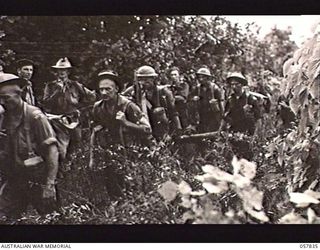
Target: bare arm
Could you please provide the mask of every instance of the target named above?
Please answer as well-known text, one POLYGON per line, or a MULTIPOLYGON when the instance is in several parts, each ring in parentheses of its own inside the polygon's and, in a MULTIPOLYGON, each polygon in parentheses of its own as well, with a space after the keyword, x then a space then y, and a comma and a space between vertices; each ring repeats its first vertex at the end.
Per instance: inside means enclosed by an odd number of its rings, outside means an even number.
POLYGON ((46 183, 44 184, 48 185, 52 185, 55 184, 57 174, 58 170, 59 155, 57 145, 55 144, 50 144, 52 145, 48 145, 47 153, 45 155, 45 160, 47 168, 46 183))

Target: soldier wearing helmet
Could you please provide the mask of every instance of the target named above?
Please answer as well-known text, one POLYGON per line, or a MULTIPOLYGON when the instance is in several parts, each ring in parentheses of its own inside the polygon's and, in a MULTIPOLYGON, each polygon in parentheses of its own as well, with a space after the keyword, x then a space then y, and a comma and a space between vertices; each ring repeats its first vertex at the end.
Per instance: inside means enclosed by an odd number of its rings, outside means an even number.
POLYGON ((116 165, 111 161, 113 156, 105 152, 111 152, 126 155, 126 151, 128 147, 138 144, 147 144, 151 133, 150 125, 138 106, 127 98, 119 94, 122 89, 122 85, 119 81, 117 72, 109 70, 104 70, 100 72, 95 80, 95 86, 99 99, 94 105, 92 111, 92 131, 90 143, 90 161, 89 166, 98 168, 101 163, 108 165, 106 171, 108 195, 112 198, 121 195, 122 191, 123 175, 119 173, 116 165))
MULTIPOLYGON (((58 115, 65 115, 74 122, 79 122, 79 108, 84 105, 93 103, 96 99, 95 92, 90 90, 80 83, 76 81, 69 79, 70 71, 72 66, 69 60, 65 57, 58 60, 56 64, 52 66, 57 79, 51 82, 46 83, 45 86, 43 100, 43 105, 47 113, 58 115)), ((63 155, 66 155, 70 143, 72 145, 70 149, 80 142, 81 138, 81 130, 80 126, 73 129, 57 128, 59 141, 64 149, 63 155)))
POLYGON ((40 109, 25 102, 22 98, 23 88, 27 85, 26 81, 12 74, 2 73, 0 76, 0 102, 4 109, 3 132, 7 135, 1 138, 2 144, 6 145, 5 149, 1 153, 1 158, 0 162, 3 184, 2 182, 0 197, 0 217, 15 218, 19 218, 22 212, 26 211, 28 205, 32 204, 40 214, 51 212, 56 208, 56 179, 58 168, 58 152, 56 135, 47 118, 40 109))
POLYGON ((199 132, 208 132, 215 131, 219 129, 222 117, 223 111, 224 91, 217 84, 213 82, 213 77, 208 67, 200 67, 196 73, 196 85, 191 87, 191 93, 189 98, 190 112, 189 119, 190 117, 190 128, 199 132))
POLYGON ((181 125, 178 113, 176 110, 175 101, 172 91, 165 86, 157 84, 156 79, 158 75, 155 71, 151 66, 140 66, 135 73, 135 80, 134 85, 125 90, 124 94, 127 95, 132 96, 134 100, 148 119, 150 123, 152 131, 152 134, 157 141, 161 140, 171 133, 174 133, 181 130, 181 125))
POLYGON ((237 72, 233 72, 227 76, 227 83, 230 88, 231 92, 227 99, 226 103, 225 114, 225 121, 230 125, 230 129, 235 132, 239 132, 248 133, 252 135, 254 133, 256 121, 260 118, 260 112, 258 104, 258 100, 256 96, 252 95, 248 87, 248 82, 246 78, 242 74, 237 72))
MULTIPOLYGON (((231 132, 238 132, 249 135, 253 135, 255 131, 257 121, 261 118, 261 114, 258 99, 259 98, 258 93, 250 92, 248 86, 248 82, 246 78, 240 72, 234 72, 229 74, 226 80, 228 85, 230 89, 230 94, 227 98, 224 117, 224 120, 221 126, 221 129, 230 131, 231 132)), ((246 140, 244 140, 237 138, 232 138, 231 142, 235 153, 239 155, 248 159, 252 158, 252 152, 250 143, 246 140)))
MULTIPOLYGON (((98 134, 102 135, 99 141, 100 146, 105 148, 115 144, 122 144, 123 146, 127 146, 135 142, 136 143, 151 134, 151 129, 148 122, 137 105, 125 97, 119 94, 122 89, 122 85, 119 83, 118 74, 110 70, 104 70, 98 74, 96 81, 96 90, 99 96, 99 101, 95 102, 92 112, 93 128, 93 135, 96 139, 98 134)), ((92 143, 96 143, 93 140, 92 143)))

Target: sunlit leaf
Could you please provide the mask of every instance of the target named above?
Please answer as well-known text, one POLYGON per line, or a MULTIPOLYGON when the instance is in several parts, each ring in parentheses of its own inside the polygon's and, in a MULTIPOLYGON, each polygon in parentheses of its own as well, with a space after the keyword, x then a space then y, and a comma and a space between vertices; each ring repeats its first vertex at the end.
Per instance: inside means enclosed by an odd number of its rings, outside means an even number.
POLYGON ((228 184, 225 182, 220 181, 220 182, 217 183, 217 185, 215 185, 209 182, 205 182, 201 185, 209 192, 207 193, 213 193, 218 194, 220 193, 228 190, 228 184))
POLYGON ((303 203, 308 204, 312 203, 313 204, 319 204, 319 201, 311 196, 304 193, 303 193, 291 192, 293 193, 289 193, 291 203, 292 202, 298 204, 303 203))
POLYGON ((269 219, 266 215, 264 211, 256 211, 252 209, 246 209, 245 211, 252 216, 262 222, 268 222, 269 220, 269 219))
POLYGON ((233 176, 230 174, 224 171, 217 167, 215 167, 211 165, 206 165, 202 167, 202 169, 204 172, 209 174, 214 178, 218 180, 227 181, 231 182, 233 180, 233 176))
POLYGON ((301 216, 296 214, 297 213, 292 212, 288 214, 287 214, 280 219, 279 222, 281 224, 306 224, 309 222, 301 216))
POLYGON ((190 197, 186 197, 184 196, 180 199, 182 200, 181 205, 186 208, 191 208, 192 204, 189 198, 190 197))
POLYGON ((256 164, 245 159, 241 159, 240 162, 240 173, 244 176, 250 179, 253 179, 255 177, 256 173, 256 164))
POLYGON ((320 197, 320 192, 317 192, 309 189, 307 190, 303 193, 309 196, 315 198, 313 199, 318 199, 319 201, 320 197))
POLYGON ((189 194, 191 195, 194 196, 202 196, 206 194, 206 191, 204 190, 199 190, 197 191, 193 191, 189 194))
POLYGON ((184 213, 182 217, 183 222, 187 222, 185 221, 190 220, 194 219, 194 217, 195 217, 191 211, 188 211, 184 213))
POLYGON ((298 98, 292 98, 291 100, 290 98, 289 105, 291 109, 294 113, 294 114, 298 115, 297 114, 300 108, 300 103, 298 98))
POLYGON ((180 193, 184 195, 186 195, 190 194, 192 190, 190 186, 187 182, 183 181, 179 184, 178 188, 180 193))
POLYGON ((163 184, 162 185, 160 189, 158 189, 159 194, 168 202, 172 201, 176 198, 178 189, 178 185, 175 183, 171 181, 168 181, 163 184))
POLYGON ((248 188, 241 189, 237 189, 237 193, 241 198, 243 200, 244 204, 255 209, 256 210, 260 210, 264 207, 262 206, 263 198, 263 192, 258 190, 254 187, 246 187, 248 188))
POLYGON ((317 217, 315 211, 310 208, 309 207, 307 211, 308 219, 308 223, 311 224, 315 221, 317 217))
POLYGON ((316 100, 320 98, 320 77, 316 78, 313 82, 312 80, 310 87, 309 85, 309 92, 312 97, 312 98, 316 99, 316 100))
POLYGON ((237 187, 242 188, 249 186, 250 186, 251 182, 250 179, 239 174, 235 174, 233 178, 233 182, 237 187))
POLYGON ((292 66, 294 62, 294 60, 295 59, 291 58, 286 61, 285 62, 283 65, 283 76, 287 76, 290 71, 292 66))

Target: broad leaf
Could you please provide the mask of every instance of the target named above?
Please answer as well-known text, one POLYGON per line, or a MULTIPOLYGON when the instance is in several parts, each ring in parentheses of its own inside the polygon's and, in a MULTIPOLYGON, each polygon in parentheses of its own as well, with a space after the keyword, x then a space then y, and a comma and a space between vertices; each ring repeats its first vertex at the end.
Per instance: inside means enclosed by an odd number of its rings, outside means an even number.
POLYGON ((256 164, 248 161, 249 160, 244 159, 238 160, 236 156, 234 156, 232 162, 233 169, 234 171, 234 175, 240 174, 250 180, 254 178, 256 174, 256 164))
POLYGON ((180 199, 182 200, 181 205, 186 208, 191 208, 192 204, 189 198, 190 197, 186 197, 184 196, 180 199))
POLYGON ((220 181, 220 182, 217 183, 217 185, 215 185, 209 182, 205 182, 202 184, 203 186, 208 192, 209 193, 219 194, 220 193, 228 190, 228 184, 225 182, 220 181))
POLYGON ((299 204, 303 203, 308 204, 312 203, 313 204, 319 204, 319 200, 316 199, 311 196, 304 193, 292 192, 293 193, 289 193, 290 199, 290 201, 294 203, 299 204))
POLYGON ((206 165, 202 167, 202 169, 204 172, 209 174, 214 178, 218 180, 225 181, 229 181, 230 183, 233 179, 233 176, 230 174, 224 171, 217 167, 215 167, 211 165, 206 165))
POLYGON ((296 214, 293 212, 290 213, 282 217, 279 221, 280 224, 306 224, 309 222, 301 216, 296 214))
POLYGON ((162 185, 158 191, 161 196, 168 202, 172 201, 176 198, 178 189, 178 185, 175 183, 171 181, 168 181, 163 184, 162 185))
POLYGON ((310 208, 309 207, 307 211, 308 219, 308 223, 311 224, 315 221, 317 217, 315 211, 310 208))
POLYGON ((191 187, 190 186, 187 182, 183 181, 179 184, 178 188, 180 193, 184 195, 189 195, 192 191, 191 187))

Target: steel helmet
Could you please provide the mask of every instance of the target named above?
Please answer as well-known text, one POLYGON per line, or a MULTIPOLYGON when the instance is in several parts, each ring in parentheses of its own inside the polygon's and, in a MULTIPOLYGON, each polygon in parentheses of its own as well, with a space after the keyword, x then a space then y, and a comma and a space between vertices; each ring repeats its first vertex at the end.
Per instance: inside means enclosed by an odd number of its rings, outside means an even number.
POLYGON ((155 77, 159 75, 155 72, 155 71, 153 67, 145 65, 140 67, 139 67, 136 72, 136 76, 139 77, 155 77))
POLYGON ((104 70, 99 73, 98 74, 95 80, 94 88, 96 89, 98 88, 98 84, 100 80, 105 79, 110 79, 114 81, 119 88, 121 91, 123 87, 123 86, 119 81, 118 77, 118 73, 112 70, 104 70))
POLYGON ((55 65, 51 66, 52 68, 59 69, 65 69, 72 68, 72 66, 68 58, 66 57, 64 58, 60 58, 55 65))
POLYGON ((240 80, 238 81, 244 85, 247 85, 248 83, 247 79, 243 76, 244 75, 238 72, 233 72, 229 74, 227 78, 227 82, 228 82, 232 79, 235 79, 240 80))
POLYGON ((111 70, 105 70, 101 71, 98 75, 99 78, 109 78, 114 79, 118 78, 118 74, 115 72, 111 70))
POLYGON ((198 75, 203 75, 207 76, 212 77, 211 73, 209 69, 205 67, 203 67, 199 69, 198 70, 196 73, 198 75))

